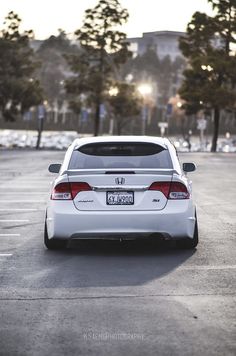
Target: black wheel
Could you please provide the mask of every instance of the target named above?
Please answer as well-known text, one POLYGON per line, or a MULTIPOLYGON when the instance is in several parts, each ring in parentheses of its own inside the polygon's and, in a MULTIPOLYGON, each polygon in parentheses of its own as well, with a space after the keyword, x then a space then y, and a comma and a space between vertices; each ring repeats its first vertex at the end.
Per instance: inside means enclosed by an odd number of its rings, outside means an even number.
POLYGON ((57 238, 50 239, 49 240, 48 235, 46 223, 45 221, 44 236, 44 243, 47 248, 52 250, 55 249, 62 249, 66 247, 67 245, 67 240, 55 239, 57 238))
POLYGON ((198 226, 197 217, 195 214, 196 219, 195 223, 194 234, 193 238, 185 238, 177 241, 177 246, 184 249, 191 249, 195 248, 198 244, 199 241, 198 236, 198 226))

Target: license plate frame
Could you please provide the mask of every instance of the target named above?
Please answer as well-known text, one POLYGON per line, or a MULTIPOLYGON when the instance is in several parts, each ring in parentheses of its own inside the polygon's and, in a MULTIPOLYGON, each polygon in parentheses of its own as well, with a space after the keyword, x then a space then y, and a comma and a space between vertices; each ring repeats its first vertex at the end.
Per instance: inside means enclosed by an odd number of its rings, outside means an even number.
POLYGON ((130 206, 134 205, 134 192, 132 191, 107 191, 106 194, 106 204, 110 206, 130 206), (119 197, 122 197, 120 200, 119 197), (113 196, 113 200, 112 198, 113 196), (130 198, 132 199, 129 199, 130 198))

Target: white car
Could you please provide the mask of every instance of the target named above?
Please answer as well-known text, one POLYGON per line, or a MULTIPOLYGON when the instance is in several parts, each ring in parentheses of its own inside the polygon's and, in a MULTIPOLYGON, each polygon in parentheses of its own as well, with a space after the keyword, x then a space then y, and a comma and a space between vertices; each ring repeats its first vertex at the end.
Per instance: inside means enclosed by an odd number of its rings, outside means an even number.
POLYGON ((51 249, 65 247, 68 241, 72 239, 117 239, 121 240, 142 238, 165 239, 175 239, 181 247, 194 248, 198 242, 198 230, 196 210, 192 197, 192 186, 185 172, 195 171, 195 165, 191 163, 184 163, 181 169, 175 148, 167 138, 136 136, 109 136, 103 137, 75 139, 66 152, 63 164, 52 164, 48 167, 50 172, 59 173, 52 186, 51 196, 47 206, 46 213, 44 241, 47 248, 51 249))

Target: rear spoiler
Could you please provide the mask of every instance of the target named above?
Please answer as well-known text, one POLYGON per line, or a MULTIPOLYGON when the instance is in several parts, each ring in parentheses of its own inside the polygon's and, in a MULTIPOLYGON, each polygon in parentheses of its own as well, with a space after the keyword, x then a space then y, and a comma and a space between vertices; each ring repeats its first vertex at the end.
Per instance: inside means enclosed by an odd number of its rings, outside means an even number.
POLYGON ((148 174, 167 175, 171 176, 174 174, 179 174, 181 173, 174 169, 157 169, 137 168, 133 169, 129 168, 120 169, 114 168, 110 168, 104 169, 73 169, 65 170, 62 174, 62 175, 75 176, 80 175, 107 174, 136 174, 134 173, 143 174, 148 174))

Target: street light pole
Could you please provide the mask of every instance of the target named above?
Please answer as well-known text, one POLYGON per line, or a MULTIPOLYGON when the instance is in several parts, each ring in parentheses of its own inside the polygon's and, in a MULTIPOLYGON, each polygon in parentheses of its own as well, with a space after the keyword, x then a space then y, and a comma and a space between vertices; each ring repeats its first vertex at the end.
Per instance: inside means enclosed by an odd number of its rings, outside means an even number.
POLYGON ((149 109, 147 105, 147 104, 144 103, 142 110, 142 135, 145 135, 146 133, 146 127, 148 115, 148 111, 149 109))
POLYGON ((149 107, 148 106, 147 100, 148 96, 152 93, 152 89, 153 90, 151 85, 147 83, 143 83, 138 86, 138 90, 143 97, 144 101, 143 107, 142 110, 142 135, 145 135, 146 133, 146 124, 148 116, 149 107))
POLYGON ((38 106, 38 134, 36 146, 36 149, 39 149, 40 147, 42 131, 43 131, 43 127, 45 115, 45 108, 44 104, 38 106))
MULTIPOLYGON (((113 114, 110 114, 110 118, 109 131, 109 135, 113 135, 114 129, 114 118, 113 114)), ((110 88, 108 92, 110 97, 115 96, 117 96, 119 92, 119 91, 118 87, 114 86, 110 88)))

